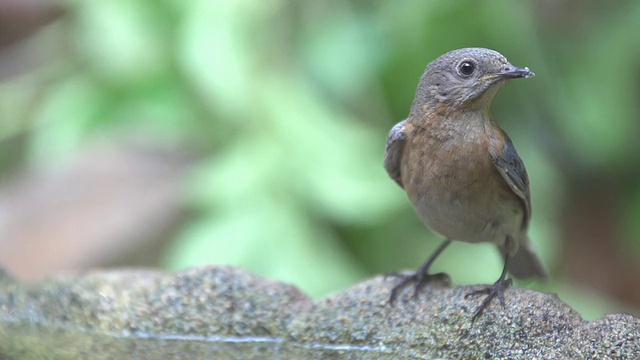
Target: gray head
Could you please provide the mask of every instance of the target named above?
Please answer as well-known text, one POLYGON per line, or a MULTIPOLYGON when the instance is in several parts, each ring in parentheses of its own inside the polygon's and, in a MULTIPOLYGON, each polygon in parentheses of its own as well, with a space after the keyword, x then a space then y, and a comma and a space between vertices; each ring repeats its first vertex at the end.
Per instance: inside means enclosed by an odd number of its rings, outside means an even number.
POLYGON ((474 109, 489 106, 501 86, 508 80, 516 78, 525 78, 535 76, 528 68, 518 68, 510 64, 503 55, 493 50, 482 48, 464 48, 449 52, 432 61, 427 67, 420 81, 414 103, 414 107, 421 104, 431 106, 442 103, 460 108, 474 109))

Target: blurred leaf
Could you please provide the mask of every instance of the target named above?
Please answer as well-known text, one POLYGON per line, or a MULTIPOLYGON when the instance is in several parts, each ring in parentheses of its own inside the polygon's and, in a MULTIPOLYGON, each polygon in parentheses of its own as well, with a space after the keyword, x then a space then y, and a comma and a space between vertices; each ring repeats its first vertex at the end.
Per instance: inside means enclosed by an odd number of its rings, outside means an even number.
POLYGON ((99 87, 84 76, 79 75, 74 77, 69 77, 63 81, 51 87, 49 92, 40 105, 35 117, 36 130, 31 145, 32 149, 31 160, 40 165, 53 166, 73 152, 78 152, 83 144, 84 136, 87 132, 88 128, 103 109, 105 102, 99 87))
POLYGON ((364 277, 364 272, 358 268, 339 245, 336 238, 322 229, 309 223, 308 218, 284 198, 271 198, 263 195, 248 201, 239 200, 238 208, 234 212, 217 213, 194 224, 183 234, 180 245, 168 252, 169 256, 168 263, 170 268, 177 269, 192 266, 219 263, 239 265, 257 273, 297 285, 308 294, 315 297, 324 296, 339 288, 343 288, 364 277))
POLYGON ((141 1, 123 0, 111 0, 107 1, 96 1, 80 2, 76 9, 77 18, 79 22, 77 26, 83 30, 73 34, 77 40, 74 44, 90 66, 90 70, 99 78, 114 84, 127 84, 136 83, 155 76, 167 66, 166 41, 162 38, 164 25, 159 19, 153 5, 141 1))
POLYGON ((362 92, 364 87, 370 84, 372 79, 384 56, 385 43, 379 29, 375 27, 370 18, 359 16, 347 10, 339 12, 332 8, 331 15, 324 18, 320 26, 315 27, 303 40, 304 51, 302 55, 315 80, 334 91, 336 96, 344 101, 362 92))
POLYGON ((33 103, 33 98, 37 92, 38 79, 24 76, 5 83, 0 83, 0 140, 3 140, 26 128, 29 124, 23 123, 24 118, 29 112, 33 103))
POLYGON ((287 171, 285 180, 297 195, 335 221, 348 223, 359 222, 371 222, 385 214, 391 207, 398 206, 400 200, 391 190, 394 185, 389 179, 381 164, 384 148, 384 141, 378 141, 374 133, 363 125, 345 117, 305 88, 288 82, 271 82, 272 87, 265 87, 261 99, 264 99, 266 109, 264 113, 272 122, 271 126, 281 148, 281 158, 279 166, 287 171))
POLYGON ((235 123, 242 122, 255 99, 252 95, 253 87, 263 73, 260 66, 261 58, 259 54, 253 52, 250 41, 251 35, 250 31, 252 22, 258 20, 261 13, 267 11, 269 6, 276 6, 267 2, 252 2, 252 7, 247 0, 216 1, 196 0, 189 3, 182 28, 179 52, 183 72, 188 76, 188 80, 211 109, 225 115, 218 119, 235 123))
POLYGON ((637 66, 640 43, 636 37, 629 37, 629 29, 634 27, 640 30, 637 25, 640 21, 640 6, 636 3, 632 11, 617 11, 618 19, 612 19, 606 29, 601 27, 600 31, 593 32, 569 58, 563 69, 563 82, 567 92, 556 98, 558 108, 563 112, 560 124, 582 161, 592 166, 609 166, 613 163, 617 164, 623 162, 627 157, 631 146, 636 142, 640 127, 636 120, 637 109, 635 105, 638 91, 637 85, 640 75, 637 71, 630 76, 629 70, 637 66))

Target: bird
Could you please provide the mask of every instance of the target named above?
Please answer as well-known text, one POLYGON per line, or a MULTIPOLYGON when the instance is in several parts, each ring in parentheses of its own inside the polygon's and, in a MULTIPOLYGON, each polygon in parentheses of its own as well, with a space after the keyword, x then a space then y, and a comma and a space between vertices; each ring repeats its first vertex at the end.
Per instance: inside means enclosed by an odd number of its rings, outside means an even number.
POLYGON ((393 272, 388 274, 401 279, 390 293, 389 301, 392 305, 402 289, 414 283, 413 298, 428 283, 435 280, 450 280, 445 273, 429 274, 430 266, 452 241, 471 243, 488 242, 496 245, 504 260, 503 272, 493 285, 467 294, 466 298, 485 295, 483 302, 473 314, 473 324, 496 297, 505 307, 504 292, 513 284, 507 274, 520 279, 536 277, 546 279, 549 273, 536 254, 527 234, 532 214, 529 178, 525 167, 510 138, 492 117, 490 107, 499 90, 509 80, 536 76, 530 69, 513 66, 499 51, 483 48, 464 48, 448 52, 429 63, 420 79, 408 117, 391 128, 387 140, 383 164, 388 174, 406 193, 417 215, 426 226, 446 239, 416 272, 411 274, 393 272))

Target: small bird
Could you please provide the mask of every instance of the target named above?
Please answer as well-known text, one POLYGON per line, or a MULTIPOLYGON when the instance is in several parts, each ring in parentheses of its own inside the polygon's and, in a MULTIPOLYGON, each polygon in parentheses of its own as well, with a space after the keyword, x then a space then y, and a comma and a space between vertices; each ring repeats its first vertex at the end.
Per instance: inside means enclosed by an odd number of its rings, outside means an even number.
POLYGON ((429 64, 420 80, 408 118, 395 125, 388 134, 384 166, 389 175, 407 194, 417 214, 424 224, 444 237, 444 241, 420 268, 413 274, 389 273, 403 280, 392 289, 389 301, 393 304, 401 289, 414 282, 414 297, 429 281, 448 277, 445 273, 430 274, 429 269, 440 253, 454 240, 472 243, 489 242, 497 246, 504 259, 504 268, 499 278, 492 286, 471 293, 466 296, 487 295, 483 302, 473 315, 472 322, 476 321, 497 296, 504 308, 504 292, 513 282, 507 278, 507 272, 517 278, 547 277, 548 273, 536 255, 527 235, 531 214, 530 184, 525 167, 508 136, 493 119, 490 112, 490 105, 501 87, 510 79, 533 77, 534 73, 527 68, 518 68, 509 63, 504 56, 493 50, 481 48, 463 48, 446 53, 429 64))

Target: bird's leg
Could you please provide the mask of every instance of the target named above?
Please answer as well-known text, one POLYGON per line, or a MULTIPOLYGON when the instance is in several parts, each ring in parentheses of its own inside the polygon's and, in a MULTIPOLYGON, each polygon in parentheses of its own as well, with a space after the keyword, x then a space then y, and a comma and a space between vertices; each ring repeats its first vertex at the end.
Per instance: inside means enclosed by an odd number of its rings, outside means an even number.
POLYGON ((400 283, 395 286, 392 290, 389 299, 389 303, 393 305, 400 291, 411 283, 415 283, 412 297, 415 297, 427 283, 434 280, 450 282, 449 276, 445 273, 429 274, 428 271, 434 261, 451 242, 451 240, 446 239, 427 260, 416 272, 410 275, 394 272, 389 273, 385 275, 385 279, 388 276, 398 277, 402 279, 400 283))
MULTIPOLYGON (((498 298, 503 308, 505 308, 504 291, 512 285, 512 279, 506 279, 508 265, 510 258, 509 251, 507 251, 507 255, 505 257, 505 263, 501 274, 498 280, 492 286, 472 292, 466 295, 464 299, 480 295, 486 295, 486 297, 480 306, 475 312, 472 318, 472 323, 474 323, 483 313, 486 308, 490 305, 494 298, 498 298)), ((509 237, 507 240, 507 246, 509 247, 513 246, 513 240, 509 237)))

